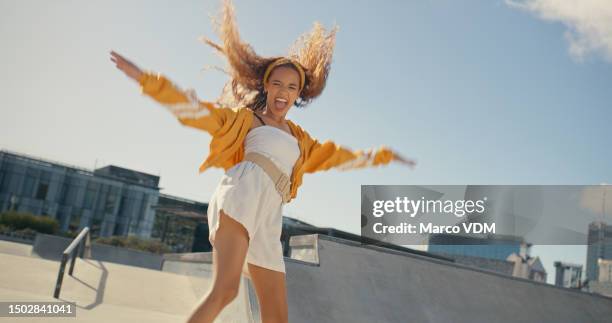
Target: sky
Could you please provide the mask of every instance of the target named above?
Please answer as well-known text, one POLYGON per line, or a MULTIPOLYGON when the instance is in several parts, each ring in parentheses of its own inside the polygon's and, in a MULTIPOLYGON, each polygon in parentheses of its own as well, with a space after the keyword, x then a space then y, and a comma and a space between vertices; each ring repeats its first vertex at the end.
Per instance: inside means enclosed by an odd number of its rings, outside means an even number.
MULTIPOLYGON (((295 200, 285 207, 284 214, 316 225, 360 233, 360 185, 373 184, 426 185, 449 184, 596 184, 612 182, 612 90, 612 6, 604 0, 454 1, 308 1, 234 1, 241 36, 261 55, 284 55, 295 39, 318 21, 327 27, 339 25, 331 73, 324 94, 305 109, 292 108, 287 117, 321 140, 329 139, 354 150, 386 145, 419 162, 414 171, 400 164, 343 172, 332 170, 306 176, 295 200)), ((227 78, 215 70, 202 71, 205 65, 224 65, 224 61, 197 38, 205 36, 217 39, 209 18, 221 9, 221 1, 84 1, 0 0, 0 75, 0 94, 4 100, 0 110, 0 148, 91 169, 111 164, 161 176, 162 192, 207 203, 223 173, 219 168, 198 175, 197 169, 208 153, 209 134, 180 125, 168 111, 140 93, 138 86, 117 70, 110 60, 109 50, 115 50, 145 69, 161 72, 183 88, 194 88, 201 99, 215 100, 227 78)), ((550 277, 554 275, 553 260, 585 263, 585 246, 537 247, 531 253, 542 258, 550 277)))

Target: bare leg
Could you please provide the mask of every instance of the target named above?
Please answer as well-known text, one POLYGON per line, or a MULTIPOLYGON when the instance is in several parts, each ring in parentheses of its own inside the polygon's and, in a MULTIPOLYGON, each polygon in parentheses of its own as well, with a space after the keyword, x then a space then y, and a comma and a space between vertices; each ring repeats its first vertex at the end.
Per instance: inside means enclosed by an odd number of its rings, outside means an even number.
POLYGON ((215 235, 213 251, 213 286, 202 302, 192 314, 187 323, 212 323, 222 309, 232 301, 238 294, 242 269, 248 248, 249 242, 248 233, 244 226, 220 210, 219 227, 215 235))
POLYGON ((285 274, 281 272, 271 270, 248 263, 248 266, 252 281, 256 291, 261 311, 261 315, 262 323, 288 323, 288 311, 285 274))

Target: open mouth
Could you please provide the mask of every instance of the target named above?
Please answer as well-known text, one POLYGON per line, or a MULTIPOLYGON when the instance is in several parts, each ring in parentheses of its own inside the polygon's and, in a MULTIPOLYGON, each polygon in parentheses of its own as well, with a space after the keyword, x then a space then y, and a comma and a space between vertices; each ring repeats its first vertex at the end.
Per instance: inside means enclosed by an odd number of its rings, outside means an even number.
POLYGON ((274 102, 274 106, 278 109, 283 109, 287 106, 288 102, 288 100, 283 98, 276 98, 274 102))

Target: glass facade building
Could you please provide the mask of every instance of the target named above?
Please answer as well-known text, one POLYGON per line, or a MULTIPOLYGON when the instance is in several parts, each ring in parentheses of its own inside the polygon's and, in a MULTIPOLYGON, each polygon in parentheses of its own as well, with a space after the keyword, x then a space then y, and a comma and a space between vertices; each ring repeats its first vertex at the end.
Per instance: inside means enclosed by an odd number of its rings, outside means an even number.
POLYGON ((588 234, 587 260, 586 263, 586 276, 589 281, 597 281, 599 276, 598 261, 599 259, 608 260, 612 260, 612 225, 608 225, 604 222, 598 221, 600 222, 594 222, 589 225, 588 234))
POLYGON ((476 237, 446 234, 436 234, 429 237, 428 251, 432 253, 465 256, 477 257, 500 260, 506 260, 512 253, 521 254, 521 247, 527 246, 521 238, 510 236, 502 236, 476 237))
POLYGON ((11 210, 31 213, 35 215, 49 215, 59 222, 61 231, 74 231, 89 226, 93 236, 134 235, 145 238, 150 237, 155 217, 155 211, 153 206, 157 204, 159 196, 159 177, 111 165, 92 171, 82 168, 32 157, 22 154, 1 150, 0 155, 0 212, 11 210))

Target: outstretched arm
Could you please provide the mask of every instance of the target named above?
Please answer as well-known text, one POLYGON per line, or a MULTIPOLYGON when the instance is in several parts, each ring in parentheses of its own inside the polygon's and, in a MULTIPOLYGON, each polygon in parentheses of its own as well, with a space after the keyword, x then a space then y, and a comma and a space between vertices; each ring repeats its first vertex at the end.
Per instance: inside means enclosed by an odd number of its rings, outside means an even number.
POLYGON ((111 60, 115 63, 117 68, 124 72, 127 76, 140 84, 143 93, 146 94, 165 107, 184 125, 204 130, 213 134, 222 126, 227 114, 231 112, 231 109, 222 109, 217 107, 211 102, 200 101, 196 96, 193 90, 184 91, 175 86, 172 82, 162 75, 149 72, 144 72, 133 63, 114 51, 111 51, 111 60))
POLYGON ((392 161, 400 162, 412 168, 417 164, 414 160, 407 159, 385 146, 364 150, 356 150, 354 151, 328 140, 321 143, 317 139, 313 139, 306 133, 307 139, 307 143, 308 157, 304 164, 304 172, 311 173, 327 170, 331 168, 335 168, 341 170, 347 170, 388 164, 392 161))

